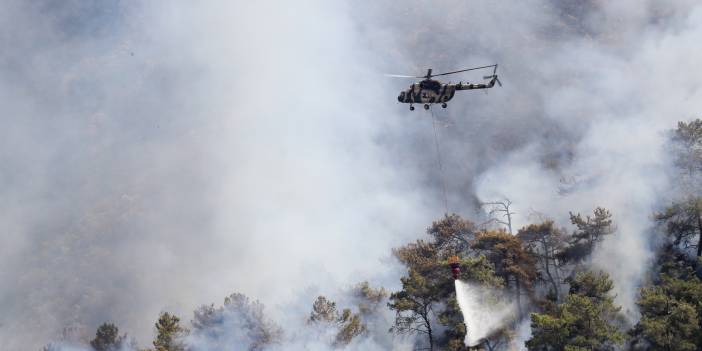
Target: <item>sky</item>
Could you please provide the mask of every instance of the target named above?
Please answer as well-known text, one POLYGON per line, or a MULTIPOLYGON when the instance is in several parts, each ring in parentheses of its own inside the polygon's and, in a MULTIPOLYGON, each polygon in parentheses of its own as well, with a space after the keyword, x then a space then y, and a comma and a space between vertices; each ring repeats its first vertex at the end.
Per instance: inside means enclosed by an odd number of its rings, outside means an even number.
MULTIPOLYGON (((169 310, 187 317, 200 304, 218 303, 231 292, 241 292, 261 300, 275 319, 294 320, 321 293, 333 295, 362 280, 396 289, 403 269, 391 258, 391 249, 422 236, 427 226, 444 214, 442 179, 448 192, 448 211, 479 219, 479 202, 507 198, 514 202, 516 228, 545 216, 568 228, 568 211, 587 213, 599 205, 611 209, 618 231, 595 255, 593 262, 614 276, 617 301, 634 320, 636 290, 649 264, 654 243, 649 214, 667 200, 670 183, 664 151, 665 131, 700 112, 699 72, 702 7, 691 0, 665 4, 649 1, 447 1, 359 2, 308 0, 294 3, 275 1, 173 1, 5 0, 0 15, 0 224, 0 344, 7 350, 34 349, 60 336, 65 326, 88 332, 109 319, 147 346, 158 312, 169 310), (428 67, 438 72, 497 63, 503 87, 483 92, 459 92, 446 109, 436 108, 440 171, 430 113, 397 103, 396 95, 412 81, 387 78, 384 74, 423 74, 428 67)), ((480 82, 482 73, 474 72, 447 79, 480 82)))

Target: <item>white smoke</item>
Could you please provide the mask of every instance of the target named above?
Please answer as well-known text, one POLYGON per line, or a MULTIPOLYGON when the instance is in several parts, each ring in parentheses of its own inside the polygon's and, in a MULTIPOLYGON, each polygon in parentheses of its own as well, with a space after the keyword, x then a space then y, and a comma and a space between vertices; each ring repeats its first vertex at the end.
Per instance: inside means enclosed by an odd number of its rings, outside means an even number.
MULTIPOLYGON (((207 1, 32 1, 6 0, 0 13, 0 174, 0 286, 0 345, 3 350, 36 349, 56 336, 65 324, 79 323, 91 330, 108 319, 148 346, 159 311, 168 310, 188 320, 194 307, 238 290, 266 302, 275 321, 306 314, 315 294, 358 280, 373 279, 394 290, 402 271, 388 258, 390 248, 416 238, 443 211, 430 122, 425 113, 411 113, 394 98, 409 82, 383 80, 382 72, 409 74, 499 63, 503 89, 457 95, 439 117, 452 123, 439 131, 450 210, 471 216, 476 200, 506 196, 514 201, 516 227, 525 223, 532 208, 567 223, 567 210, 586 212, 599 205, 611 209, 620 230, 594 258, 615 278, 618 301, 632 311, 637 281, 648 265, 648 216, 667 184, 660 132, 700 111, 699 71, 702 13, 697 2, 616 1, 432 1, 378 1, 361 5, 354 2, 207 1), (560 195, 561 178, 585 180, 560 195)), ((453 80, 480 80, 478 74, 449 78, 453 80)))
MULTIPOLYGON (((193 309, 204 301, 215 301, 236 290, 265 301, 278 320, 291 309, 286 305, 299 293, 377 277, 396 281, 395 267, 381 260, 390 256, 390 248, 412 239, 441 211, 432 197, 425 197, 414 172, 380 146, 378 140, 385 131, 400 130, 404 122, 392 111, 394 94, 376 83, 380 77, 355 35, 344 4, 313 1, 297 3, 293 12, 283 3, 222 1, 197 4, 187 1, 85 3, 84 1, 10 1, 3 4, 0 96, 4 128, 0 132, 3 183, 0 204, 3 231, 0 262, 0 338, 3 350, 35 349, 54 338, 65 324, 80 323, 90 330, 109 319, 147 346, 153 336, 153 324, 161 310, 173 311, 187 323, 193 309)), ((304 308, 310 307, 314 295, 307 295, 304 308)))

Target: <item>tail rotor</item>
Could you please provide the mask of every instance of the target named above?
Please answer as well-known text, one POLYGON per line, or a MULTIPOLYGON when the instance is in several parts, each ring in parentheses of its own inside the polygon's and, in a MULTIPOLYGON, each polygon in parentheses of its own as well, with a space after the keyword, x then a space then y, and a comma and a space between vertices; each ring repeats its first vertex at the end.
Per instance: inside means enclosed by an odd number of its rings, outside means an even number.
POLYGON ((489 76, 484 76, 483 79, 492 79, 496 82, 497 82, 500 87, 502 87, 502 84, 498 77, 498 76, 496 73, 498 66, 497 64, 494 65, 493 74, 489 76))

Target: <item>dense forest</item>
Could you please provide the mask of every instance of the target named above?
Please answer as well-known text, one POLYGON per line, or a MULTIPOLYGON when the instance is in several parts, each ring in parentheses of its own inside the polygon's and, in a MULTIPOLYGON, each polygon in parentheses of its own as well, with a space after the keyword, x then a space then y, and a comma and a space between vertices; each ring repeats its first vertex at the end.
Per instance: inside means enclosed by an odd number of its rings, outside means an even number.
MULTIPOLYGON (((488 290, 513 302, 515 309, 506 316, 500 316, 499 326, 470 348, 489 351, 527 348, 532 351, 583 350, 702 350, 702 260, 702 194, 698 186, 702 171, 702 119, 679 123, 676 128, 669 131, 667 149, 676 187, 668 190, 673 201, 650 214, 650 227, 658 239, 651 243, 655 252, 648 274, 640 288, 638 300, 638 317, 633 319, 623 314, 613 291, 615 283, 605 270, 594 268, 591 257, 608 238, 618 235, 617 214, 606 209, 606 195, 601 206, 588 213, 570 213, 570 223, 556 223, 545 215, 539 221, 520 228, 512 228, 512 204, 508 199, 482 204, 488 219, 479 223, 457 214, 447 214, 432 223, 423 238, 394 249, 392 254, 406 269, 397 292, 362 281, 348 290, 349 300, 343 305, 323 295, 310 302, 308 315, 299 317, 301 327, 294 329, 326 348, 339 350, 387 334, 409 343, 416 350, 466 350, 465 339, 473 330, 464 323, 448 261, 453 255, 460 258, 460 280, 488 290), (388 329, 382 320, 387 316, 393 316, 388 329)), ((250 350, 285 349, 299 338, 267 315, 263 303, 239 293, 233 293, 225 298, 222 305, 203 305, 187 316, 178 316, 166 311, 155 317, 153 345, 139 345, 110 321, 98 326, 92 340, 54 342, 44 347, 45 351, 75 348, 99 351, 118 350, 218 350, 233 347, 250 350)), ((469 315, 475 311, 462 311, 469 315)))

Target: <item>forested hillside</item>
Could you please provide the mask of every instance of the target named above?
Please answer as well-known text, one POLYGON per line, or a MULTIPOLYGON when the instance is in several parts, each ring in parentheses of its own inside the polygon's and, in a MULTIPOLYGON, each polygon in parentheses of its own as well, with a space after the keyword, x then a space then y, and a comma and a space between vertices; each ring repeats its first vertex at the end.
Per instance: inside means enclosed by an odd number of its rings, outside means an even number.
MULTIPOLYGON (((480 313, 483 321, 498 318, 498 327, 469 348, 493 351, 526 348, 530 350, 702 350, 702 260, 702 193, 699 186, 702 175, 702 119, 679 123, 675 129, 668 131, 668 151, 676 178, 673 202, 650 214, 650 226, 657 236, 651 244, 655 253, 636 303, 640 310, 640 318, 635 322, 623 315, 612 291, 615 283, 604 270, 593 267, 592 256, 605 241, 618 234, 617 215, 602 207, 594 208, 591 213, 569 213, 570 223, 556 223, 545 214, 539 221, 520 228, 511 228, 512 205, 509 200, 485 203, 487 221, 478 223, 457 214, 447 214, 433 222, 422 239, 395 248, 391 254, 406 268, 397 291, 362 282, 349 289, 347 303, 342 305, 322 295, 309 303, 309 315, 296 316, 300 324, 288 330, 267 315, 263 303, 236 292, 225 298, 222 305, 203 305, 191 314, 178 316, 168 312, 154 317, 154 341, 143 349, 162 351, 230 349, 233 344, 243 350, 273 350, 322 348, 343 349, 351 345, 362 349, 367 339, 382 343, 384 332, 411 344, 413 349, 444 350, 466 350, 465 336, 474 332, 465 322, 459 306, 449 266, 450 257, 459 256, 460 280, 512 301, 515 307, 508 315, 491 315, 492 304, 499 300, 484 299, 484 309, 462 312, 467 315, 480 313)), ((92 340, 74 341, 72 346, 99 351, 142 349, 112 322, 99 325, 92 340)), ((49 344, 44 350, 62 350, 67 344, 49 344)))

